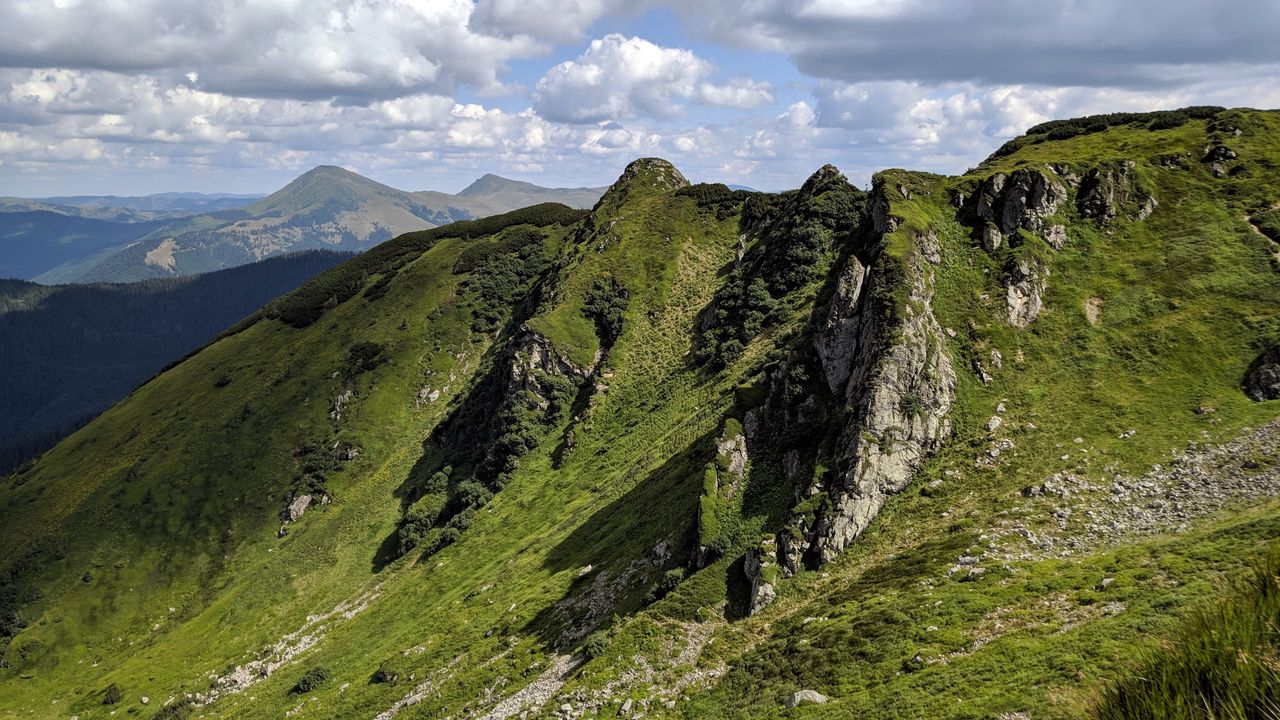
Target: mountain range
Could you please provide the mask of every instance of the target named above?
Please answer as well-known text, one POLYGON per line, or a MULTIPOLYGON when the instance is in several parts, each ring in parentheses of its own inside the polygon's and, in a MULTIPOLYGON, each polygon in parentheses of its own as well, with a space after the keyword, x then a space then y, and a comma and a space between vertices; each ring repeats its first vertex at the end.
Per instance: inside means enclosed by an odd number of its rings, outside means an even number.
POLYGON ((432 191, 410 192, 398 190, 335 166, 318 166, 267 197, 173 193, 132 198, 59 197, 36 200, 0 199, 0 241, 6 251, 0 273, 48 284, 80 282, 125 282, 203 272, 232 267, 288 252, 310 249, 363 250, 404 232, 499 213, 542 202, 560 202, 577 207, 590 207, 604 190, 600 188, 552 189, 487 174, 456 195, 432 191))
MULTIPOLYGON (((551 203, 401 234, 331 268, 255 312, 156 376, 0 485, 0 715, 28 718, 593 718, 1263 718, 1280 706, 1280 592, 1280 321, 1280 112, 1202 107, 1057 120, 1035 126, 959 177, 897 169, 879 171, 865 192, 828 164, 793 191, 764 193, 689 182, 671 162, 635 160, 589 211, 551 203)), ((269 249, 202 228, 173 248, 175 270, 187 248, 269 249)), ((374 193, 386 214, 418 217, 414 197, 374 193)), ((265 199, 262 217, 298 217, 317 205, 265 199)))

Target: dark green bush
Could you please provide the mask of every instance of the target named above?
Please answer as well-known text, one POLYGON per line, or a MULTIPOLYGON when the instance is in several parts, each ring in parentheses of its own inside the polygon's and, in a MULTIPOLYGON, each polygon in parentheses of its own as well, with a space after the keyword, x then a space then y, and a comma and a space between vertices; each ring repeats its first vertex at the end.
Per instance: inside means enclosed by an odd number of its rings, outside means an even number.
POLYGON ((382 684, 397 685, 402 675, 402 672, 394 661, 388 661, 380 665, 373 675, 371 679, 373 683, 382 684))
POLYGON ((694 355, 696 362, 719 368, 733 362, 763 329, 783 298, 817 279, 835 245, 849 238, 860 227, 864 213, 865 195, 837 175, 821 174, 812 179, 800 191, 783 195, 785 203, 777 196, 753 195, 743 206, 743 226, 759 233, 760 239, 717 292, 694 355))
POLYGON ((472 329, 477 332, 493 331, 528 291, 532 283, 550 265, 544 249, 545 238, 539 230, 526 226, 512 229, 492 238, 477 242, 462 253, 452 269, 455 274, 472 274, 463 284, 468 292, 466 307, 472 314, 472 329))
POLYGON ((291 689, 290 693, 297 694, 302 694, 310 692, 316 689, 325 683, 330 678, 330 671, 324 666, 317 666, 310 669, 303 674, 291 689))
POLYGON ((349 350, 347 365, 348 376, 352 376, 364 373, 374 369, 384 360, 381 356, 385 348, 381 344, 367 341, 363 341, 351 346, 349 350))
POLYGON ((719 183, 703 183, 683 187, 676 191, 676 197, 692 197, 699 208, 713 209, 718 220, 723 220, 731 216, 738 206, 750 198, 761 194, 755 192, 743 190, 732 190, 726 185, 719 183))
POLYGON ((152 716, 153 720, 184 720, 191 715, 195 706, 192 701, 185 699, 179 699, 168 705, 163 706, 152 716))
POLYGON ((682 568, 676 568, 666 571, 656 584, 654 584, 645 597, 645 603, 650 604, 654 603, 662 599, 676 588, 685 578, 685 570, 682 568))
POLYGON ((613 276, 597 279, 586 295, 582 313, 595 324, 597 335, 603 348, 608 349, 615 343, 621 333, 625 311, 628 307, 630 294, 613 276))
POLYGON ((1169 113, 1161 113, 1148 123, 1147 129, 1153 131, 1177 128, 1183 125, 1191 119, 1186 114, 1175 112, 1169 113))
POLYGON ((609 640, 609 634, 607 630, 598 630, 588 635, 583 645, 583 652, 588 660, 597 658, 603 655, 608 646, 609 640))

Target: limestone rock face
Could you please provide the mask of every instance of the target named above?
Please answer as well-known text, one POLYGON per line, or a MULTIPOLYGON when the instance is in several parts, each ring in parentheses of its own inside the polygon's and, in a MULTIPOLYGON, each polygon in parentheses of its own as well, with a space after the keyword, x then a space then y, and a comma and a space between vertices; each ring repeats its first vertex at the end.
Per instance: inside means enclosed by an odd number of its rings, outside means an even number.
MULTIPOLYGON (((829 352, 823 360, 833 392, 840 393, 850 411, 838 441, 836 477, 827 491, 829 505, 816 516, 814 527, 801 526, 798 533, 809 540, 805 553, 820 565, 831 561, 866 528, 891 495, 903 491, 927 456, 951 433, 949 414, 955 399, 955 375, 947 348, 947 338, 933 314, 933 268, 927 253, 922 251, 923 238, 916 237, 916 251, 904 260, 884 260, 897 263, 896 274, 908 289, 906 301, 896 307, 899 288, 867 282, 867 277, 877 273, 875 261, 864 273, 863 287, 857 295, 837 293, 827 317, 842 319, 840 332, 819 343, 832 348, 851 348, 846 354, 829 352), (830 370, 839 358, 848 360, 848 372, 830 370), (832 341, 838 336, 857 340, 832 341)), ((872 206, 881 208, 874 220, 877 232, 883 233, 896 226, 882 183, 873 190, 872 206)), ((799 566, 799 543, 789 540, 778 545, 780 560, 787 569, 799 566)))
POLYGON ((1257 358, 1251 365, 1246 374, 1243 385, 1244 392, 1253 400, 1259 402, 1270 400, 1280 399, 1280 346, 1269 350, 1257 358))
POLYGON ((1039 314, 1043 305, 1043 294, 1047 287, 1047 282, 1050 272, 1048 268, 1032 260, 1019 259, 1012 262, 1009 269, 1009 276, 1006 288, 1006 299, 1009 323, 1016 327, 1027 327, 1039 314))
POLYGON ((1131 160, 1105 162, 1088 171, 1081 182, 1076 201, 1077 209, 1082 217, 1094 219, 1104 225, 1110 222, 1129 206, 1137 206, 1133 216, 1142 221, 1153 212, 1157 205, 1156 199, 1140 188, 1135 171, 1136 164, 1131 160))
POLYGON ((750 583, 750 601, 748 614, 755 614, 773 602, 777 595, 774 583, 776 579, 777 566, 773 558, 773 539, 768 539, 758 548, 754 548, 748 551, 744 560, 744 571, 750 583))
POLYGON ((746 468, 748 457, 746 439, 742 434, 736 434, 719 442, 717 448, 719 455, 727 458, 727 473, 734 476, 737 480, 741 480, 746 468))
POLYGON ((828 310, 826 318, 814 341, 829 386, 833 394, 838 393, 848 379, 857 347, 861 318, 859 304, 868 270, 856 257, 851 255, 844 269, 839 276, 835 293, 828 310))
POLYGON ((1019 228, 1043 236, 1049 228, 1048 218, 1053 215, 1067 198, 1067 189, 1052 171, 1021 168, 1008 175, 997 173, 984 180, 967 203, 967 209, 973 220, 983 223, 983 245, 989 252, 999 247, 1001 236, 1016 233, 1019 228))
POLYGON ((526 326, 521 328, 511 344, 508 391, 524 390, 528 392, 540 409, 544 410, 549 406, 551 389, 547 385, 545 376, 551 375, 569 378, 579 384, 586 381, 594 371, 599 359, 586 367, 575 364, 560 353, 547 338, 526 326))

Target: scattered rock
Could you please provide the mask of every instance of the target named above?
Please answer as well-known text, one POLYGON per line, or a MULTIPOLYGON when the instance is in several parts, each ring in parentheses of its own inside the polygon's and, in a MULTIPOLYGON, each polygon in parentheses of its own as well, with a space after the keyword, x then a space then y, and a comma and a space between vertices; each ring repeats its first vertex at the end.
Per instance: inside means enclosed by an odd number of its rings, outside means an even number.
POLYGON ((993 415, 986 425, 987 432, 995 432, 1004 421, 997 415, 993 415))
POLYGON ((1243 390, 1248 397, 1256 402, 1276 399, 1280 398, 1280 347, 1274 347, 1261 354, 1247 369, 1243 383, 1243 390))
POLYGON ((824 704, 828 702, 828 698, 820 693, 807 689, 803 689, 793 693, 785 700, 785 708, 790 709, 806 704, 824 704))
POLYGON ((295 522, 302 517, 306 510, 311 505, 312 497, 310 494, 301 494, 292 499, 282 515, 282 520, 289 522, 295 522))
POLYGON ((1065 226, 1060 224, 1056 224, 1049 227, 1044 238, 1048 244, 1056 250, 1061 250, 1066 244, 1068 238, 1065 226))
POLYGON ((1095 326, 1099 324, 1100 320, 1100 316, 1104 302, 1102 298, 1094 296, 1087 299, 1084 303, 1084 311, 1087 322, 1091 325, 1095 326))
POLYGON ((1206 147, 1201 161, 1206 163, 1219 162, 1236 159, 1238 155, 1237 153, 1224 145, 1216 144, 1206 147))

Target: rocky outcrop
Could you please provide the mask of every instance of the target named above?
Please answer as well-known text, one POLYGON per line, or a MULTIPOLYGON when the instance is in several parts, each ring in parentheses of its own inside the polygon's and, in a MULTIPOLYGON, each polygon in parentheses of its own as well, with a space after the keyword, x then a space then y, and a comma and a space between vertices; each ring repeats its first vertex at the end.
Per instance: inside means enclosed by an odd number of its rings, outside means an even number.
POLYGON ((722 473, 727 473, 730 477, 730 482, 735 483, 741 480, 745 472, 748 458, 746 440, 743 434, 737 432, 731 436, 722 438, 717 445, 718 460, 724 465, 723 471, 720 475, 722 480, 725 479, 722 473))
POLYGON ((578 365, 559 352, 544 335, 523 325, 512 339, 510 352, 508 392, 526 391, 539 409, 545 410, 549 407, 554 389, 549 385, 548 376, 568 378, 576 384, 584 382, 591 376, 599 364, 600 352, 589 367, 578 365))
POLYGON ((1068 195, 1067 189, 1052 171, 1021 168, 1009 174, 997 173, 981 181, 972 196, 959 198, 970 223, 980 228, 981 243, 988 252, 996 250, 1020 229, 1045 237, 1051 235, 1065 237, 1064 227, 1050 222, 1049 218, 1056 213, 1068 195))
POLYGON ((295 522, 300 519, 310 505, 313 497, 309 494, 300 494, 293 498, 282 515, 282 520, 289 522, 295 522))
POLYGON ((850 256, 837 280, 835 293, 830 303, 826 317, 815 338, 814 343, 830 388, 833 394, 845 385, 853 365, 862 318, 859 301, 868 271, 856 257, 850 256))
POLYGON ((1039 314, 1043 305, 1043 295, 1047 287, 1047 280, 1051 272, 1047 266, 1033 259, 1025 258, 1017 258, 1010 262, 1006 287, 1006 300, 1009 323, 1016 327, 1027 327, 1039 314))
MULTIPOLYGON (((829 488, 810 487, 809 497, 825 490, 827 503, 816 513, 811 527, 806 516, 798 519, 798 531, 778 544, 780 559, 784 567, 797 567, 801 558, 795 556, 806 543, 796 541, 797 536, 808 541, 804 553, 819 565, 830 562, 869 525, 891 495, 903 491, 930 452, 935 451, 951 432, 949 414, 955 398, 955 375, 947 349, 947 338, 933 314, 933 265, 920 247, 924 238, 917 236, 916 250, 905 259, 882 254, 866 269, 878 282, 862 281, 858 295, 838 293, 827 316, 841 321, 825 325, 839 330, 819 338, 819 347, 848 348, 842 353, 827 352, 824 368, 846 360, 848 369, 828 370, 828 382, 849 410, 837 444, 837 473, 829 488), (886 265, 884 272, 877 270, 877 262, 886 265)), ((881 235, 897 227, 881 181, 873 191, 874 231, 881 235)))
POLYGON ((627 166, 617 180, 605 193, 595 207, 594 213, 616 209, 630 197, 638 193, 669 192, 691 184, 672 163, 660 158, 642 158, 634 161, 627 166))
POLYGON ((774 559, 776 550, 775 541, 771 537, 765 539, 759 547, 749 550, 744 559, 744 571, 750 584, 748 614, 755 614, 773 602, 777 596, 775 585, 777 581, 778 566, 774 559))
POLYGON ((1082 217, 1094 219, 1105 226, 1129 207, 1135 208, 1132 215, 1141 221, 1151 214, 1158 204, 1155 198, 1140 187, 1135 170, 1136 164, 1131 159, 1104 163, 1089 170, 1082 180, 1076 199, 1077 210, 1082 217))
POLYGON ((826 696, 813 690, 803 689, 790 694, 785 701, 785 708, 790 709, 807 704, 824 704, 829 701, 826 696))
POLYGON ((1246 373, 1243 383, 1243 389, 1247 396, 1257 402, 1280 399, 1280 346, 1268 350, 1261 355, 1251 364, 1246 373))

